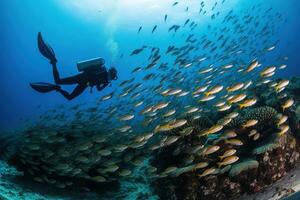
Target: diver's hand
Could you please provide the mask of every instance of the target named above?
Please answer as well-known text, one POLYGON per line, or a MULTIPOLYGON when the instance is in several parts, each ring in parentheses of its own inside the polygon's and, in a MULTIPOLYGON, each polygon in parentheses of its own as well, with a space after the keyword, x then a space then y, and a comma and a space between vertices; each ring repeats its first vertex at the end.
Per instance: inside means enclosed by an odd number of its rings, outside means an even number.
POLYGON ((98 91, 100 91, 104 89, 108 84, 109 83, 106 83, 102 84, 98 84, 96 87, 98 91))

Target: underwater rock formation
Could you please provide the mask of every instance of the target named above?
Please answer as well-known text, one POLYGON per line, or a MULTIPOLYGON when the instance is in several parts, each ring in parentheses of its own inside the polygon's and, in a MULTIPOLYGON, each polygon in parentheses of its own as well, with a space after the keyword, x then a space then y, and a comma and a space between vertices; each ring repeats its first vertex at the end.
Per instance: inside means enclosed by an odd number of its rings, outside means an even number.
POLYGON ((261 146, 256 148, 264 149, 255 153, 251 159, 244 159, 236 164, 232 165, 228 172, 221 174, 210 175, 203 177, 199 177, 198 173, 192 172, 177 177, 160 179, 156 183, 159 187, 156 188, 162 199, 236 199, 244 193, 255 193, 260 191, 265 187, 273 183, 283 177, 286 173, 288 171, 294 167, 299 159, 299 147, 296 142, 294 137, 289 134, 286 134, 278 139, 276 147, 271 148, 267 147, 263 148, 261 146))
MULTIPOLYGON (((198 163, 198 165, 193 165, 191 170, 185 173, 179 174, 174 174, 154 181, 155 189, 162 199, 212 199, 216 200, 220 199, 236 199, 245 193, 252 194, 262 191, 266 187, 284 177, 287 172, 296 167, 299 160, 299 132, 300 128, 299 123, 300 109, 298 108, 280 113, 282 110, 278 100, 270 93, 261 101, 259 105, 268 105, 239 111, 239 115, 229 120, 223 127, 223 133, 218 133, 210 135, 204 140, 200 136, 202 147, 195 149, 192 163, 198 163), (237 139, 233 143, 227 142, 230 138, 226 138, 226 132, 232 134, 237 139), (226 154, 231 154, 226 162, 222 157, 226 154), (255 122, 249 127, 245 126, 250 120, 255 122), (273 101, 274 108, 269 105, 273 101)), ((182 145, 179 141, 172 146, 164 147, 156 154, 152 164, 163 174, 164 170, 167 166, 182 166, 182 161, 181 157, 185 157, 185 154, 176 155, 172 154, 177 148, 184 148, 183 152, 188 152, 196 144, 192 143, 182 145)), ((229 117, 225 115, 222 119, 217 120, 217 124, 223 124, 229 117)), ((193 132, 189 137, 199 136, 199 132, 193 132)), ((256 88, 253 94, 255 94, 262 88, 256 88)), ((176 134, 176 131, 174 131, 168 134, 176 134)), ((288 94, 293 96, 292 92, 288 94)))

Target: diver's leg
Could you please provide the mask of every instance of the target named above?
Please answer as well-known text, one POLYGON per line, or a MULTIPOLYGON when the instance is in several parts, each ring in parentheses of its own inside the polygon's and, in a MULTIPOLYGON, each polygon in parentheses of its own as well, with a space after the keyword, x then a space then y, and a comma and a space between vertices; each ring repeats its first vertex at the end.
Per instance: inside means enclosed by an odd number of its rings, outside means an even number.
POLYGON ((60 87, 57 91, 61 93, 66 99, 71 100, 76 97, 80 95, 87 87, 87 86, 80 84, 76 86, 74 90, 73 90, 71 94, 66 91, 61 89, 60 87))
POLYGON ((38 34, 38 48, 41 54, 48 59, 49 59, 51 64, 55 64, 57 61, 56 56, 55 58, 55 54, 53 50, 49 45, 45 43, 40 32, 38 34))
POLYGON ((53 74, 54 80, 56 84, 67 85, 72 84, 76 84, 80 82, 80 74, 78 75, 73 76, 65 78, 60 78, 59 72, 58 71, 57 66, 54 62, 54 64, 52 64, 53 70, 53 74))

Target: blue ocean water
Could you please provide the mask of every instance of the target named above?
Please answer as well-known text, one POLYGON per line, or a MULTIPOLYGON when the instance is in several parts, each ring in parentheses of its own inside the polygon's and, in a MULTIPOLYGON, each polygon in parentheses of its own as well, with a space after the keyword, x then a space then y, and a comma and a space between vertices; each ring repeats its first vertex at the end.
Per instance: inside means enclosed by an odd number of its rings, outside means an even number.
MULTIPOLYGON (((183 23, 187 18, 196 19, 201 22, 197 29, 215 23, 210 18, 197 15, 199 1, 193 0, 180 3, 176 8, 171 7, 172 1, 163 2, 152 0, 137 1, 131 0, 118 1, 90 0, 86 2, 76 1, 58 1, 53 0, 45 1, 28 0, 24 2, 14 0, 10 1, 1 1, 1 52, 0 56, 1 64, 1 94, 0 108, 1 112, 0 119, 0 127, 4 128, 16 126, 20 123, 19 119, 34 116, 40 111, 35 108, 39 106, 45 109, 56 105, 71 104, 55 92, 44 94, 37 93, 28 86, 29 82, 36 82, 40 81, 53 82, 51 67, 38 51, 36 38, 38 32, 42 32, 46 41, 50 43, 54 49, 57 56, 60 75, 64 77, 77 73, 76 62, 87 59, 100 56, 105 58, 107 66, 115 65, 119 72, 119 82, 127 78, 131 69, 135 66, 142 64, 141 59, 145 59, 148 55, 142 55, 137 58, 132 58, 127 55, 134 49, 143 45, 161 46, 165 47, 174 40, 178 41, 184 38, 175 38, 165 30, 173 23, 183 23), (158 23, 158 28, 155 34, 151 34, 151 28, 158 23), (185 5, 191 5, 190 12, 184 13, 185 5), (169 15, 169 22, 165 24, 163 19, 165 14, 169 15), (141 33, 137 35, 137 29, 143 25, 141 33), (122 59, 118 58, 122 54, 126 55, 122 59)), ((218 6, 222 15, 232 9, 243 14, 243 9, 248 10, 251 5, 261 5, 272 8, 282 14, 286 22, 280 25, 278 38, 280 42, 276 53, 289 55, 288 68, 283 74, 288 75, 299 75, 298 65, 299 61, 299 17, 298 12, 299 4, 297 0, 284 1, 280 0, 256 0, 250 2, 246 0, 238 1, 234 0, 218 6)), ((101 96, 96 92, 90 95, 87 91, 71 103, 83 102, 101 96)), ((112 87, 106 88, 103 92, 107 93, 118 85, 114 82, 112 87)), ((263 19, 276 24, 276 19, 263 19)), ((258 13, 252 13, 253 17, 258 13)), ((209 0, 207 4, 212 4, 209 0)))
MULTIPOLYGON (((151 91, 155 86, 178 88, 183 86, 183 90, 194 90, 197 86, 194 81, 196 72, 211 66, 224 66, 230 60, 241 59, 232 64, 238 68, 242 59, 247 64, 253 60, 257 59, 262 61, 263 66, 274 65, 278 67, 283 64, 287 65, 287 69, 276 72, 276 77, 291 77, 300 75, 299 65, 300 59, 299 55, 300 47, 299 35, 300 31, 299 12, 300 4, 299 0, 202 0, 190 0, 180 1, 174 6, 175 0, 84 0, 47 0, 43 1, 29 0, 24 1, 16 0, 5 0, 0 2, 0 17, 1 29, 0 33, 1 49, 0 60, 1 65, 0 92, 1 96, 0 105, 0 130, 15 129, 29 123, 35 123, 41 114, 46 113, 53 109, 58 113, 68 107, 82 104, 97 105, 98 111, 106 117, 102 117, 99 125, 106 124, 110 125, 113 130, 119 128, 125 124, 116 119, 131 112, 135 114, 135 119, 138 123, 128 123, 136 128, 136 132, 147 132, 150 128, 137 124, 144 119, 136 115, 141 111, 135 111, 131 104, 135 103, 134 94, 141 95, 144 102, 143 108, 153 104, 161 102, 161 98, 154 95, 151 91), (51 66, 46 58, 42 56, 38 49, 37 42, 38 31, 42 33, 44 39, 54 50, 58 63, 58 67, 61 77, 67 77, 79 73, 76 66, 77 62, 97 57, 104 57, 106 68, 113 66, 118 70, 118 80, 113 82, 99 93, 94 87, 92 94, 88 88, 78 97, 71 101, 67 100, 60 94, 54 91, 44 94, 36 92, 28 84, 32 82, 41 82, 54 83, 51 66), (180 47, 184 45, 191 34, 200 42, 205 38, 209 38, 219 47, 227 38, 234 39, 232 46, 237 46, 235 54, 231 53, 231 49, 214 48, 211 52, 212 45, 207 49, 202 41, 199 49, 194 49, 185 56, 191 58, 209 57, 209 62, 197 64, 186 62, 179 64, 174 62, 174 56, 166 53, 169 47, 173 45, 180 47), (152 89, 139 90, 141 94, 134 93, 118 99, 125 89, 121 82, 132 79, 143 87, 152 89), (150 71, 155 78, 144 79, 150 72, 144 69, 150 62, 149 56, 159 48, 160 62, 150 71), (254 19, 260 23, 254 24, 250 21, 245 20, 240 24, 235 24, 229 19, 246 15, 250 19, 254 19), (116 96, 109 101, 99 101, 103 96, 112 93, 116 96), (229 32, 224 32, 222 38, 217 40, 216 36, 222 35, 222 31, 217 28, 227 26, 228 22, 229 32), (176 74, 180 72, 185 75, 185 85, 178 81, 176 74), (255 30, 265 26, 267 34, 255 34, 255 30), (244 46, 238 46, 245 41, 239 35, 245 35, 251 42, 244 46), (117 110, 118 115, 110 117, 107 107, 117 110), (138 55, 130 55, 134 49, 144 48, 143 52, 138 55), (163 63, 167 63, 167 74, 157 67, 163 63), (172 25, 181 25, 177 32, 168 31, 172 25), (236 30, 247 26, 248 33, 241 33, 236 30), (143 69, 137 73, 131 72, 140 65, 143 69), (265 49, 274 45, 275 49, 268 53, 265 49), (225 63, 220 60, 222 56, 227 59, 225 63), (192 68, 182 67, 191 64, 192 68), (192 29, 192 21, 196 26, 192 29), (252 49, 256 45, 257 52, 252 49), (170 80, 166 78, 173 76, 170 80)), ((190 105, 191 99, 170 99, 174 109, 178 108, 177 113, 183 112, 183 105, 190 105)), ((226 86, 230 85, 227 80, 240 80, 233 69, 228 79, 217 76, 212 79, 217 83, 226 86)), ((72 91, 74 86, 61 86, 68 91, 72 91)))

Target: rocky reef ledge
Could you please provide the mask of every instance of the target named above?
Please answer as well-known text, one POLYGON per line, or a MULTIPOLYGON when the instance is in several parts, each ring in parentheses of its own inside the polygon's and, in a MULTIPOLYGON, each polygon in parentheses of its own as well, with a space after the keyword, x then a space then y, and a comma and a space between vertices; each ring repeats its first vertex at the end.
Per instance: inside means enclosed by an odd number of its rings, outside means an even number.
MULTIPOLYGON (((300 111, 299 100, 300 82, 299 78, 292 78, 285 92, 285 96, 292 97, 295 101, 294 106, 288 110, 281 109, 281 102, 280 98, 273 96, 271 92, 262 92, 267 90, 265 86, 257 87, 252 91, 253 95, 258 96, 260 100, 259 107, 249 109, 241 112, 240 115, 229 123, 225 125, 223 129, 232 130, 237 133, 236 137, 241 144, 228 144, 222 135, 209 140, 204 141, 192 135, 198 135, 220 121, 218 116, 211 120, 201 118, 192 125, 198 129, 184 138, 183 142, 170 145, 162 149, 154 155, 154 159, 152 163, 163 175, 168 166, 180 166, 181 163, 192 160, 192 163, 196 163, 196 167, 190 164, 192 170, 178 175, 170 175, 153 181, 155 190, 161 199, 170 200, 190 200, 207 199, 216 200, 247 199, 275 200, 284 198, 296 192, 300 191, 300 181, 298 181, 300 174, 299 159, 300 147, 300 111), (220 157, 232 148, 236 148, 236 154, 239 160, 222 166, 219 165, 222 160, 220 157), (260 122, 250 129, 240 128, 240 126, 250 119, 254 119, 260 122), (287 116, 284 121, 285 127, 280 127, 282 116, 287 116), (190 157, 186 157, 188 152, 199 152, 190 157), (208 148, 211 152, 211 148, 217 146, 218 148, 208 154, 208 148), (255 140, 255 133, 261 133, 255 140), (181 153, 176 154, 178 148, 181 153), (200 147, 195 149, 196 146, 200 147)), ((176 134, 176 130, 174 132, 165 134, 176 134)))
MULTIPOLYGON (((160 179, 155 183, 160 187, 156 187, 157 191, 162 199, 187 199, 191 200, 202 199, 236 199, 245 194, 255 194, 264 190, 268 186, 285 176, 287 172, 296 167, 299 160, 299 147, 294 137, 287 133, 278 140, 278 146, 274 147, 262 147, 261 151, 265 151, 257 155, 255 160, 248 159, 232 166, 231 170, 227 173, 206 176, 202 178, 199 178, 196 173, 190 173, 184 174, 178 177, 160 179)), ((286 194, 284 191, 282 194, 286 194)))
POLYGON ((298 164, 295 168, 288 172, 287 173, 284 177, 275 183, 271 186, 267 187, 260 192, 259 193, 251 194, 245 194, 241 196, 238 200, 261 200, 259 199, 266 200, 277 200, 281 199, 290 200, 296 200, 300 198, 295 196, 299 196, 300 188, 300 165, 298 164))

